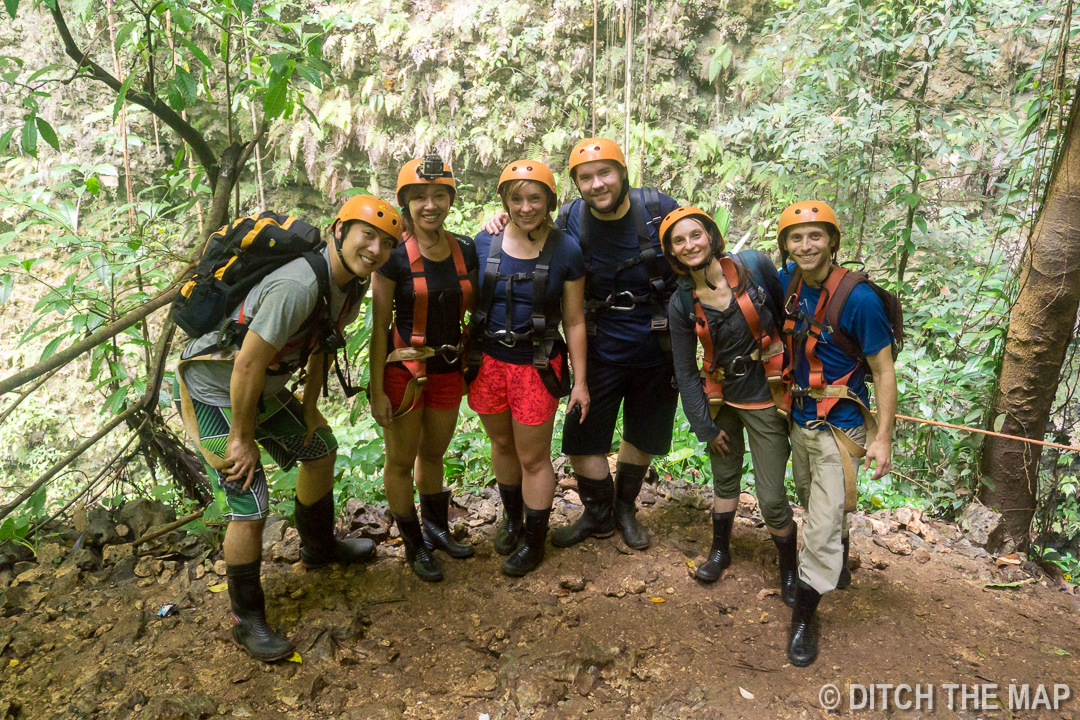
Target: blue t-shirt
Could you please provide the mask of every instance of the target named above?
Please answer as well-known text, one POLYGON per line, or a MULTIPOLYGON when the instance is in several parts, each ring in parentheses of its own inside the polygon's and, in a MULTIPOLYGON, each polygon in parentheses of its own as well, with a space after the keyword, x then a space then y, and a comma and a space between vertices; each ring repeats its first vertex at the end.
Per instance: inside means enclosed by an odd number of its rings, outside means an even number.
MULTIPOLYGON (((591 215, 588 220, 590 231, 588 247, 589 254, 586 299, 602 300, 614 293, 628 292, 639 297, 651 291, 645 263, 639 263, 618 272, 618 264, 641 255, 634 217, 633 207, 626 215, 616 221, 602 221, 591 215)), ((651 331, 652 308, 643 302, 630 311, 606 309, 597 313, 597 334, 589 338, 588 349, 589 357, 614 365, 637 367, 656 367, 670 362, 670 355, 661 350, 657 333, 651 331)), ((650 227, 650 234, 657 253, 657 268, 671 292, 675 287, 675 273, 662 253, 658 227, 650 227)), ((572 202, 567 219, 567 234, 578 242, 581 199, 572 202)), ((664 217, 678 206, 674 199, 660 194, 660 216, 664 217)), ((662 311, 666 317, 666 305, 662 311)))
MULTIPOLYGON (((577 243, 553 229, 546 242, 558 243, 550 262, 545 299, 545 303, 551 305, 561 302, 564 283, 582 278, 585 274, 584 260, 577 243)), ((523 280, 512 283, 512 299, 513 314, 509 329, 513 332, 526 332, 531 330, 531 311, 533 296, 533 280, 523 280)), ((518 365, 527 365, 533 363, 533 346, 530 340, 510 347, 492 339, 484 339, 483 351, 495 359, 518 365)), ((506 280, 496 282, 486 330, 493 333, 506 329, 506 280)), ((538 258, 526 259, 515 258, 509 254, 503 246, 499 274, 534 273, 538 258)), ((474 239, 480 270, 480 297, 483 297, 486 265, 493 237, 482 230, 474 239)))
MULTIPOLYGON (((867 357, 874 355, 892 343, 892 330, 881 301, 871 287, 864 283, 853 288, 840 316, 840 328, 856 339, 867 357)), ((822 338, 815 346, 815 354, 821 362, 826 382, 832 383, 854 370, 848 384, 865 403, 869 406, 869 395, 864 371, 858 362, 829 341, 829 334, 823 331, 822 338)), ((857 403, 840 399, 829 414, 828 423, 840 428, 859 427, 864 421, 857 403)), ((793 401, 792 418, 800 425, 805 427, 817 418, 816 401, 810 397, 793 401)), ((799 297, 799 307, 802 312, 812 315, 816 309, 821 289, 813 289, 803 282, 799 297)), ((800 352, 795 369, 795 383, 802 388, 809 384, 809 364, 804 353, 800 352)), ((780 273, 780 280, 786 292, 795 264, 790 262, 780 273)))

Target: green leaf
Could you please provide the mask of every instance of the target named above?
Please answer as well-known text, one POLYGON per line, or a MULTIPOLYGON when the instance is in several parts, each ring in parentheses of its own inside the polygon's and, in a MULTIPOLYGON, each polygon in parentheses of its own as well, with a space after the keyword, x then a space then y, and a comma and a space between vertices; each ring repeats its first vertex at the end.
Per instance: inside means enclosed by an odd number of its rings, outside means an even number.
POLYGON ((317 70, 304 64, 298 64, 295 71, 304 79, 308 81, 312 85, 318 89, 322 89, 321 75, 317 70))
POLYGON ((246 15, 250 15, 253 9, 254 0, 236 0, 236 5, 239 10, 246 15))
POLYGON ((26 154, 36 158, 37 154, 36 150, 37 146, 38 136, 37 126, 33 117, 27 119, 22 129, 21 138, 22 149, 26 154))
POLYGON ((44 119, 40 117, 35 117, 37 129, 43 139, 58 152, 60 150, 57 136, 51 125, 44 119))
POLYGON ((277 73, 271 73, 269 84, 263 102, 264 114, 266 120, 271 120, 280 116, 285 109, 287 89, 287 83, 285 77, 277 73))
POLYGON ((925 218, 920 215, 916 215, 913 219, 914 223, 924 235, 927 233, 927 224, 925 218))
POLYGON ((170 83, 166 99, 171 108, 178 112, 182 111, 186 107, 183 96, 178 86, 176 79, 174 78, 173 82, 170 83))
POLYGON ((0 155, 6 152, 9 145, 12 137, 16 129, 12 128, 3 134, 0 138, 0 155))
POLYGON ((4 0, 5 7, 8 13, 13 20, 15 18, 19 3, 19 0, 4 0))
POLYGON ((187 106, 193 106, 197 99, 197 82, 194 76, 182 67, 177 67, 176 72, 176 84, 187 106))
POLYGON ((139 25, 138 21, 131 21, 123 25, 117 33, 113 48, 118 52, 123 43, 130 37, 132 33, 139 25))
POLYGON ((285 52, 280 52, 272 54, 268 59, 272 72, 279 74, 283 74, 289 59, 289 53, 285 52))
POLYGON ((6 303, 13 289, 13 281, 10 274, 0 275, 0 305, 6 303))
POLYGON ((176 33, 174 32, 173 37, 186 47, 199 61, 204 67, 211 67, 211 61, 205 53, 182 34, 176 33))
POLYGON ((96 196, 100 190, 100 180, 95 176, 90 176, 85 180, 84 185, 91 194, 96 196))
POLYGON ((113 108, 112 120, 115 122, 126 99, 126 94, 135 80, 136 74, 132 72, 126 79, 118 92, 113 108))

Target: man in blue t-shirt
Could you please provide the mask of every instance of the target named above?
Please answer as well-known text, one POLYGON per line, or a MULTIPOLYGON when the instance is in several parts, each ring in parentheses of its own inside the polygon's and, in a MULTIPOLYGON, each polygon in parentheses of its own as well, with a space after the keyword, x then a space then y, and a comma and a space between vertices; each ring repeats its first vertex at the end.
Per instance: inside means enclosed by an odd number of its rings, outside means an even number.
MULTIPOLYGON (((669 453, 678 396, 667 331, 667 302, 675 287, 675 274, 663 257, 658 230, 660 220, 678 206, 674 200, 649 188, 630 188, 625 157, 616 143, 604 138, 589 138, 574 145, 569 158, 569 172, 581 196, 560 209, 558 226, 581 247, 586 266, 586 311, 589 336, 586 374, 591 403, 586 417, 568 416, 563 429, 562 451, 571 460, 584 510, 576 522, 551 532, 552 545, 566 548, 591 537, 609 537, 618 528, 626 545, 636 549, 647 549, 652 539, 636 518, 636 499, 653 457, 669 453), (623 430, 614 480, 607 461, 621 407, 623 414, 623 430)), ((495 233, 502 229, 498 216, 484 230, 495 233)))
POLYGON ((891 448, 897 393, 892 351, 893 332, 881 300, 865 281, 854 286, 840 312, 838 327, 828 327, 824 319, 829 301, 846 271, 834 264, 840 241, 839 224, 831 207, 817 200, 793 204, 781 214, 778 242, 784 267, 779 275, 789 302, 789 348, 793 349, 789 370, 792 426, 791 433, 793 473, 798 496, 807 511, 787 656, 795 666, 808 666, 817 658, 817 632, 813 619, 822 594, 851 582, 846 566, 849 550, 847 504, 853 497, 857 465, 850 459, 865 454, 863 469, 875 464, 874 480, 891 470, 891 448), (877 410, 876 432, 870 406, 862 357, 873 373, 877 410), (849 354, 857 348, 859 357, 849 354))

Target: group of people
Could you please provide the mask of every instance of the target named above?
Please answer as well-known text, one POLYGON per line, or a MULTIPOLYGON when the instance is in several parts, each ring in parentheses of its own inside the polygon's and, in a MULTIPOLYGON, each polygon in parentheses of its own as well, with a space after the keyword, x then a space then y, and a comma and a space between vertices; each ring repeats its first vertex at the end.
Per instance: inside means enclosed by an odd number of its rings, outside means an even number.
MULTIPOLYGON (((631 188, 624 154, 612 140, 590 137, 572 148, 567 171, 581 196, 559 208, 554 175, 542 162, 521 159, 505 167, 496 189, 504 208, 472 239, 443 227, 457 192, 452 168, 435 154, 407 162, 398 175, 396 197, 400 212, 372 196, 355 195, 339 210, 322 256, 332 280, 325 310, 335 328, 354 321, 369 283, 373 296, 369 394, 372 415, 385 431, 385 494, 411 570, 425 582, 443 579, 437 550, 456 559, 470 557, 474 547, 455 538, 449 523, 450 490, 444 485, 443 462, 465 394, 491 441, 491 459, 503 508, 494 543, 506 575, 524 576, 543 562, 556 483, 550 445, 560 399, 568 396, 560 448, 572 465, 584 511, 573 523, 550 532, 551 545, 561 548, 619 533, 628 547, 645 550, 652 538, 636 516, 636 500, 653 457, 669 452, 679 397, 693 433, 706 444, 713 474, 713 545, 695 577, 713 583, 731 563, 730 542, 748 442, 761 514, 778 551, 782 600, 793 608, 787 655, 794 665, 807 666, 817 658, 816 609, 822 594, 849 584, 847 514, 854 506, 858 458, 879 477, 889 472, 896 396, 892 327, 873 285, 836 264, 841 224, 825 202, 799 202, 783 211, 777 232, 782 268, 754 249, 731 255, 712 216, 648 188, 631 188), (799 502, 806 510, 801 551, 783 480, 790 455, 799 502), (614 477, 607 462, 621 409, 622 426, 614 477), (866 382, 872 372, 878 417, 871 415, 866 382)), ((336 440, 316 405, 329 360, 305 320, 320 307, 318 281, 308 261, 296 260, 264 277, 231 316, 246 331, 222 352, 220 337, 195 338, 184 352, 176 383, 194 418, 188 430, 208 461, 228 508, 224 548, 236 643, 262 661, 288 657, 294 647, 267 624, 260 575, 262 525, 270 509, 259 444, 284 468, 299 464, 294 515, 304 566, 364 562, 375 555, 371 541, 334 538, 333 487, 336 440), (305 365, 302 400, 286 388, 291 372, 305 365)))

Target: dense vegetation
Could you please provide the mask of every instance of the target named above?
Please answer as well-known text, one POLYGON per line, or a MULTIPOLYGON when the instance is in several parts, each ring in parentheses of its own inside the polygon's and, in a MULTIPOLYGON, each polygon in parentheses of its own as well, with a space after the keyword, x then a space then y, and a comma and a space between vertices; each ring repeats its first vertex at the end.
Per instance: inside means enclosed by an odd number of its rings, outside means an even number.
MULTIPOLYGON (((14 21, 0 32, 0 155, 0 307, 5 343, 0 359, 10 369, 26 368, 98 330, 169 287, 224 195, 232 215, 271 207, 325 223, 350 191, 390 196, 398 166, 430 148, 451 159, 463 186, 450 222, 469 234, 495 207, 494 182, 503 164, 525 154, 562 169, 571 142, 594 132, 620 140, 629 152, 633 180, 714 211, 730 242, 774 252, 775 217, 784 204, 813 195, 833 203, 845 223, 842 258, 861 262, 905 300, 908 340, 900 360, 901 414, 985 427, 1016 285, 1014 271, 1027 234, 1037 215, 1077 73, 1074 35, 1063 0, 936 0, 920 3, 837 0, 599 0, 597 8, 583 0, 524 3, 417 0, 397 8, 372 0, 333 5, 242 0, 165 1, 158 4, 6 0, 14 21), (75 43, 122 85, 110 88, 63 53, 57 18, 63 18, 75 43), (255 137, 258 145, 233 194, 217 171, 228 151, 255 137), (194 129, 206 146, 183 142, 164 110, 194 129)), ((157 313, 67 366, 0 420, 0 492, 15 494, 107 420, 145 394, 165 313, 157 313)), ((862 502, 873 506, 913 504, 950 516, 978 490, 980 436, 901 422, 898 426, 895 473, 862 489, 862 502)), ((75 472, 56 478, 0 526, 0 540, 18 535, 73 501, 143 493, 184 501, 137 428, 127 437, 113 437, 75 472)), ((381 440, 362 397, 352 406, 338 399, 328 415, 337 429, 345 496, 380 499, 381 440)), ((1080 503, 1073 455, 1046 456, 1037 534, 1042 544, 1060 544, 1080 534, 1080 503)), ((489 480, 488 445, 473 415, 466 410, 446 464, 467 484, 489 480)), ((1075 437, 1077 358, 1068 357, 1051 426, 1058 441, 1075 437)), ((699 445, 684 426, 660 472, 708 474, 699 445)), ((280 511, 289 511, 293 474, 277 473, 271 482, 280 511)), ((368 327, 360 322, 349 349, 363 374, 368 327)), ((167 373, 159 410, 171 415, 167 373)), ((563 174, 559 190, 568 199, 574 190, 563 174)))

